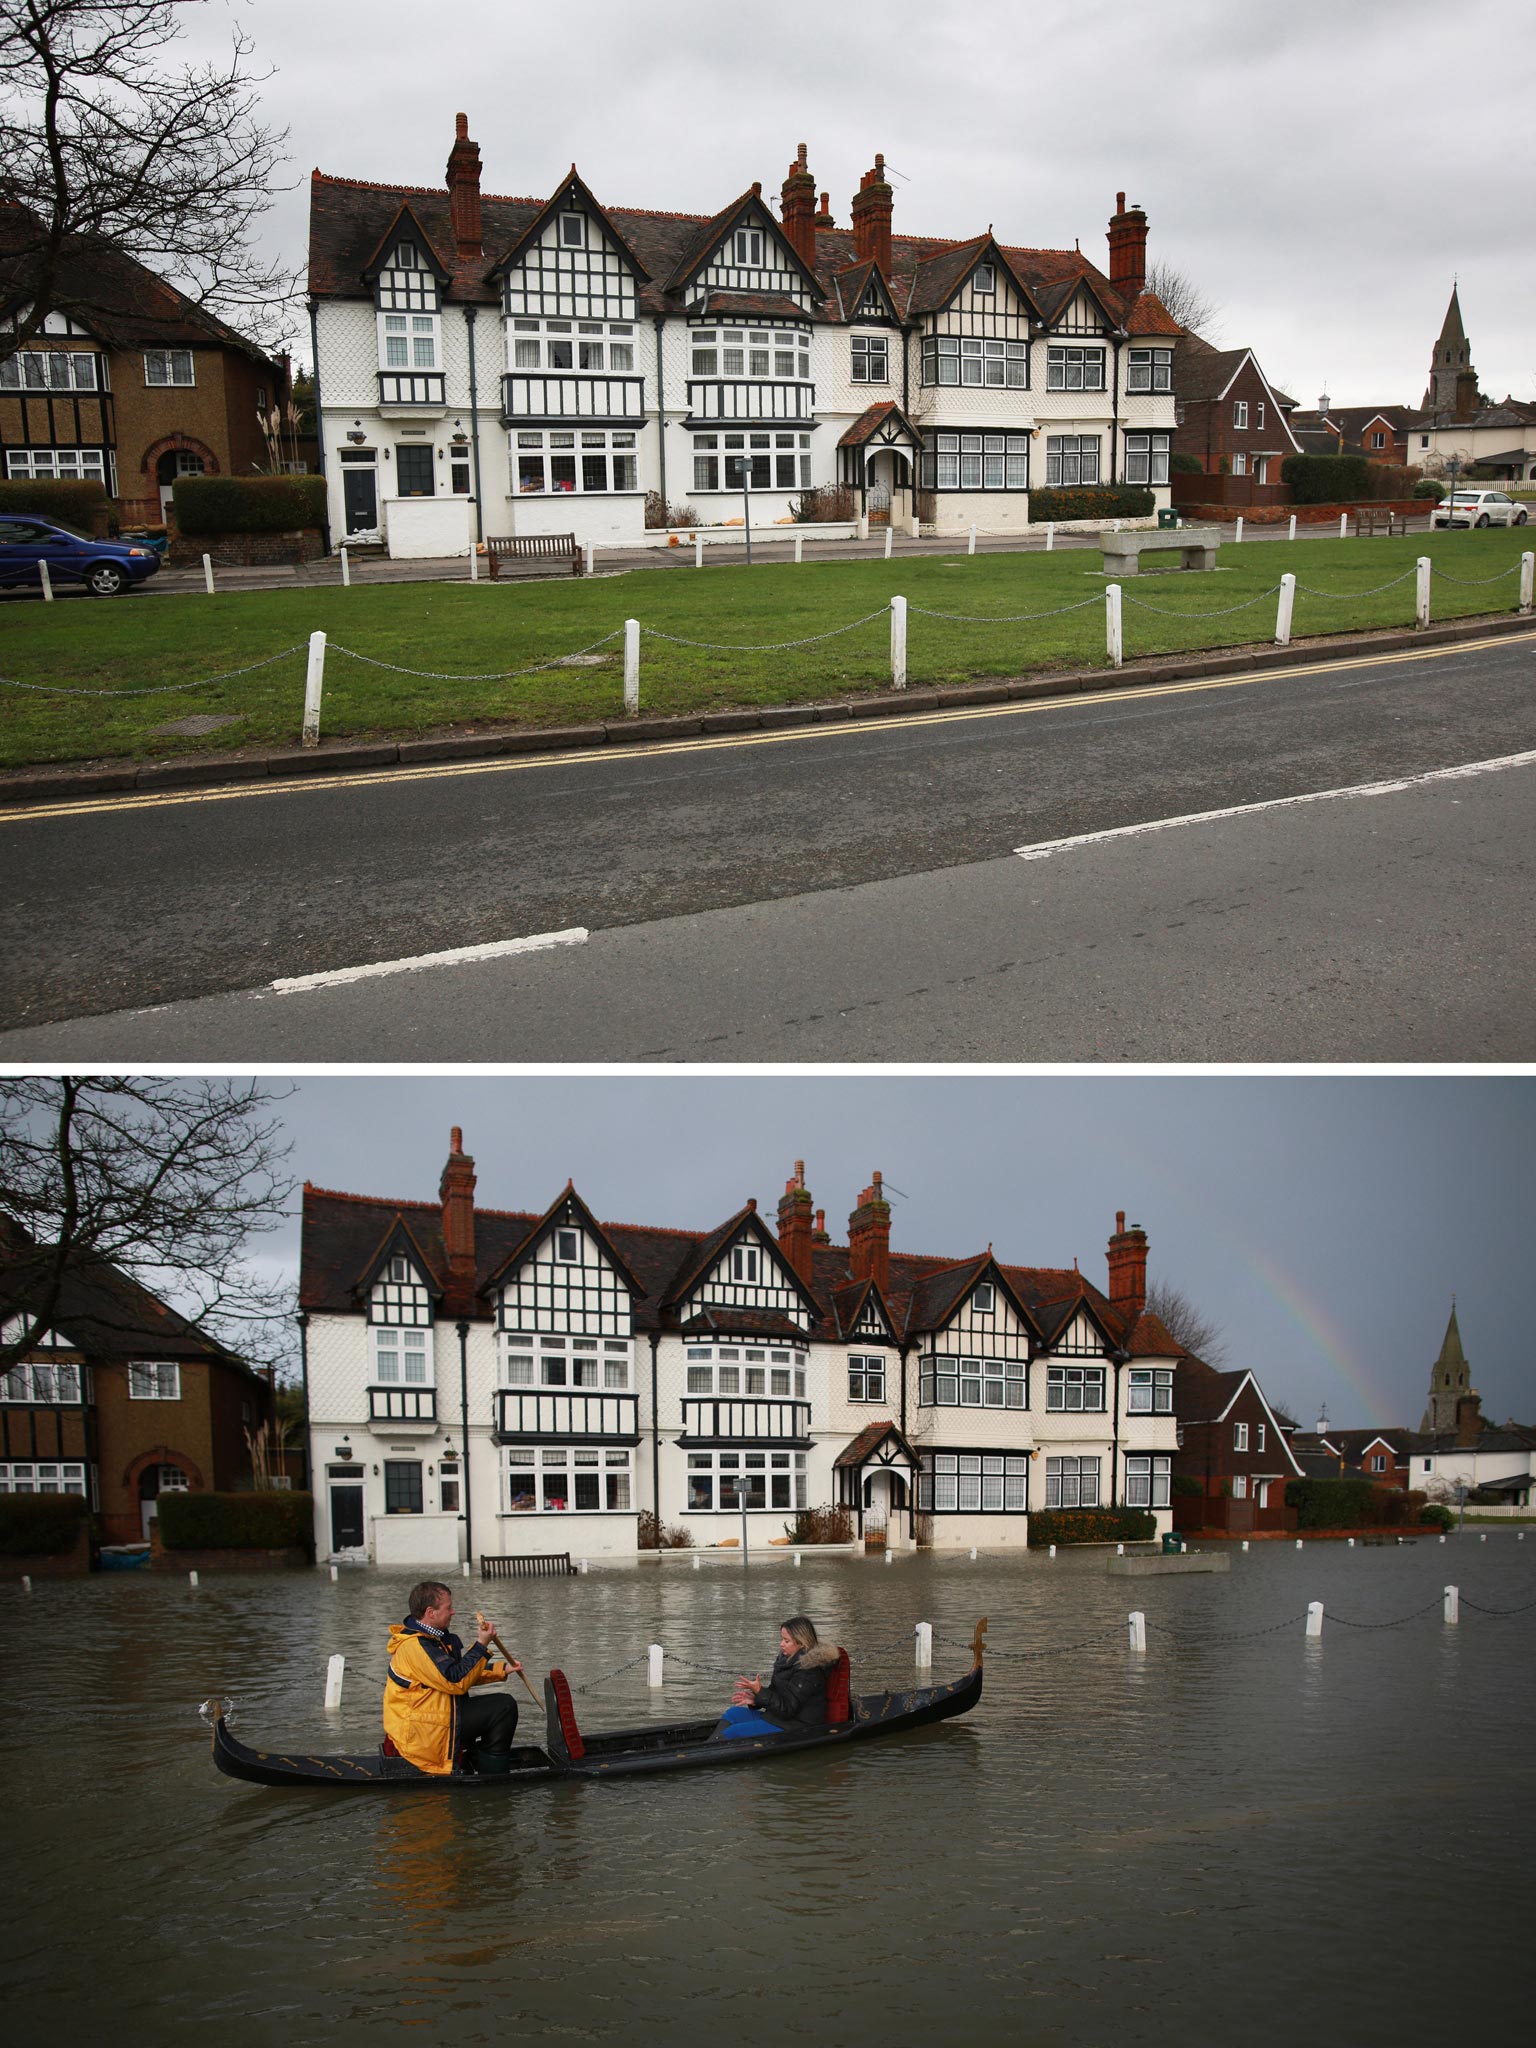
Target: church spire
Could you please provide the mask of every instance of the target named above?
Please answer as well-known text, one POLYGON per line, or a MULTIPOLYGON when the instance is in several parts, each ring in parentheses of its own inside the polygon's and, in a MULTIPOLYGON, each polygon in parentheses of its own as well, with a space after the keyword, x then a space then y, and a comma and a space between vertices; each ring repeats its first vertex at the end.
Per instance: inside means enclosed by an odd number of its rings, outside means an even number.
POLYGON ((1425 1432, 1452 1430, 1457 1426, 1457 1402, 1471 1392, 1469 1365, 1463 1350, 1454 1299, 1439 1355, 1432 1369, 1428 1404, 1420 1428, 1425 1432))
POLYGON ((1467 417, 1476 410, 1478 402, 1477 374, 1471 363, 1470 345, 1465 333, 1459 301, 1459 287, 1455 281, 1438 341, 1433 348, 1429 382, 1424 395, 1422 410, 1434 412, 1448 412, 1458 419, 1467 417))

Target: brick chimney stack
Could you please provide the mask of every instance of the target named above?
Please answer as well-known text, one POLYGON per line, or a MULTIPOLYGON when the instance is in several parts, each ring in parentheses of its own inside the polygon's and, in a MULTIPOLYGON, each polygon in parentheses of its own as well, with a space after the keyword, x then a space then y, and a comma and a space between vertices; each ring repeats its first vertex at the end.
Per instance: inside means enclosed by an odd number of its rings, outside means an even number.
POLYGON ((466 259, 483 256, 480 191, 481 163, 478 145, 468 137, 467 115, 461 112, 456 115, 456 138, 447 160, 446 176, 457 254, 466 259))
POLYGON ((834 230, 837 224, 830 211, 830 193, 823 190, 820 195, 820 207, 815 219, 815 228, 817 232, 834 230))
POLYGON ((796 1160, 794 1177, 786 1182, 785 1193, 778 1204, 778 1241, 792 1269, 808 1288, 812 1282, 813 1200, 805 1182, 804 1160, 796 1160))
POLYGON ((1125 1212, 1116 1212, 1116 1230, 1108 1242, 1109 1297, 1113 1305, 1131 1317, 1139 1316, 1145 1305, 1146 1291, 1147 1235, 1138 1224, 1126 1229, 1125 1212))
POLYGON ((851 1270, 856 1279, 872 1279, 883 1294, 889 1289, 890 1208, 883 1195, 882 1174, 877 1171, 872 1175, 872 1184, 862 1192, 859 1205, 849 1218, 849 1253, 851 1270))
POLYGON ((796 159, 790 166, 781 191, 781 216, 786 236, 806 266, 814 266, 816 225, 815 216, 816 189, 814 180, 808 169, 806 144, 802 142, 798 147, 796 159))
POLYGON ((1125 192, 1117 193, 1117 210, 1110 223, 1107 236, 1110 256, 1109 275, 1111 284, 1128 300, 1145 289, 1148 224, 1145 212, 1137 204, 1127 209, 1125 192))
POLYGON ((891 275, 891 242, 893 203, 893 187, 886 181, 883 154, 876 153, 873 169, 865 173, 852 202, 852 218, 856 261, 875 260, 886 277, 891 275))
POLYGON ((1456 1404, 1456 1444, 1458 1448, 1475 1447, 1484 1427, 1480 1404, 1480 1395, 1474 1391, 1460 1397, 1456 1404))
POLYGON ((825 1209, 818 1208, 815 1212, 815 1226, 813 1234, 813 1244, 820 1246, 829 1246, 831 1241, 830 1234, 826 1228, 825 1215, 825 1209))
POLYGON ((449 1266, 443 1306, 445 1314, 459 1319, 473 1315, 475 1286, 475 1252, 474 1197, 476 1182, 473 1159, 463 1153, 461 1127, 452 1127, 449 1155, 440 1179, 442 1233, 449 1266))

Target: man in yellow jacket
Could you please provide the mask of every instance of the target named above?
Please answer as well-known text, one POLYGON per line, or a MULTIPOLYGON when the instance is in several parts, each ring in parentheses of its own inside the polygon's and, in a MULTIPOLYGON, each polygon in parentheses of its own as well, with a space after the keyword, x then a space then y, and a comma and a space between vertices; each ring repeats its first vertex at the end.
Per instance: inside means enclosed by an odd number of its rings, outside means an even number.
POLYGON ((508 1773, 518 1717, 517 1702, 507 1696, 471 1698, 474 1687, 504 1682, 521 1665, 491 1660, 488 1646, 495 1627, 489 1620, 480 1621, 475 1642, 466 1655, 460 1639, 449 1632, 454 1607, 448 1586, 425 1580, 412 1588, 406 1621, 391 1627, 383 1711, 384 1733, 401 1757, 421 1771, 438 1776, 452 1773, 459 1749, 469 1750, 471 1766, 484 1776, 508 1773))

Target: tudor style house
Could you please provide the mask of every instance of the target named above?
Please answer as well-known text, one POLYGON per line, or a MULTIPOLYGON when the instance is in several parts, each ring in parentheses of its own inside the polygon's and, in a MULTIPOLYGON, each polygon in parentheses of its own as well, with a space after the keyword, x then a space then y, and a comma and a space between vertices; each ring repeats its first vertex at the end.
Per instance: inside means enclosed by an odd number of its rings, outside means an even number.
POLYGON ((8 220, 0 212, 0 474, 10 480, 94 480, 102 483, 124 522, 161 523, 177 477, 196 473, 246 475, 277 465, 283 458, 268 429, 290 406, 287 361, 273 358, 118 250, 70 247, 60 270, 56 298, 40 332, 18 353, 4 339, 23 310, 6 254, 8 220))
MULTIPOLYGON (((102 1541, 113 1545, 147 1541, 158 1498, 169 1491, 234 1490, 252 1484, 252 1460, 246 1432, 260 1430, 271 1414, 273 1395, 268 1379, 208 1337, 131 1277, 103 1260, 82 1256, 66 1275, 48 1328, 0 1377, 0 1493, 79 1493, 96 1510, 102 1541)), ((13 1225, 0 1234, 0 1341, 12 1346, 23 1336, 30 1248, 13 1225)))
POLYGON ((1186 1354, 1177 1373, 1175 1401, 1179 1444, 1173 1468, 1175 1477, 1199 1482, 1198 1496, 1181 1488, 1174 1502, 1174 1526, 1184 1530, 1235 1535, 1282 1532, 1295 1525, 1295 1515, 1285 1507, 1286 1482, 1305 1476, 1285 1429, 1250 1370, 1219 1371, 1186 1354))
POLYGON ((335 536, 382 534, 394 554, 461 552, 483 536, 571 531, 603 545, 641 539, 647 492, 714 524, 738 517, 745 484, 761 521, 783 520, 806 490, 844 484, 874 519, 921 517, 946 532, 1027 525, 1030 490, 1053 484, 1146 483, 1166 504, 1176 324, 1145 284, 1147 215, 1120 198, 1109 231, 1108 275, 1077 251, 1022 248, 986 233, 961 240, 893 233, 893 192, 879 155, 852 198, 850 229, 837 228, 800 147, 774 209, 757 183, 709 217, 601 205, 572 166, 547 199, 481 197, 481 156, 460 113, 443 188, 371 183, 313 174, 309 287, 321 444, 335 536))
POLYGON ((475 1205, 475 1169, 455 1129, 436 1204, 304 1189, 300 1300, 320 1554, 405 1566, 449 1566, 489 1554, 636 1555, 639 1513, 688 1529, 698 1544, 780 1539, 796 1510, 839 1502, 867 1537, 893 1546, 1026 1545, 1031 1512, 1048 1507, 1143 1506, 1168 1528, 1179 1350, 1144 1304, 1147 1234, 1120 1217, 1109 1244, 1107 1293, 1073 1270, 1018 1267, 985 1251, 951 1259, 892 1251, 889 1208, 877 1173, 850 1217, 847 1244, 833 1245, 797 1162, 771 1230, 753 1201, 709 1232, 599 1221, 569 1184, 544 1213, 490 1211, 475 1205))

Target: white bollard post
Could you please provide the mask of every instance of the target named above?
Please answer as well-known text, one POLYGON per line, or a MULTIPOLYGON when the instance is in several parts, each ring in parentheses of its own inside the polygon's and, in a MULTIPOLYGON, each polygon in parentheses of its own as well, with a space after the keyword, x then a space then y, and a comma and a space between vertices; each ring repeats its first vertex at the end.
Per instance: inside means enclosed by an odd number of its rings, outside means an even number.
POLYGON ((1303 1539, 1297 1538, 1295 1547, 1300 1551, 1303 1547, 1303 1539))
POLYGON ((588 578, 592 576, 594 569, 595 545, 590 539, 586 542, 585 555, 585 573, 588 578))
POLYGON ((624 706, 626 715, 635 716, 639 710, 640 646, 640 626, 637 620, 627 619, 624 628, 624 706))
POLYGON ((324 1704, 325 1712, 340 1711, 346 1659, 340 1653, 331 1655, 328 1665, 324 1704))
POLYGON ((916 1666, 920 1669, 931 1669, 933 1632, 931 1623, 920 1621, 915 1626, 916 1643, 915 1648, 916 1666))
POLYGON ((702 567, 702 552, 703 544, 701 534, 695 529, 694 538, 694 566, 697 570, 702 567))
POLYGON ((1243 539, 1243 535, 1244 519, 1242 515, 1238 515, 1235 524, 1235 543, 1240 544, 1243 539))
POLYGON ((919 516, 914 510, 911 520, 911 537, 916 540, 921 538, 921 524, 919 516))
POLYGON ((893 689, 904 690, 907 686, 907 599, 897 594, 891 601, 891 660, 893 689))
POLYGON ((1318 1600, 1309 1603, 1307 1616, 1306 1633, 1307 1638, 1321 1638, 1323 1631, 1324 1604, 1318 1600))
POLYGON ((1444 1589, 1444 1622, 1448 1625, 1459 1625, 1459 1589, 1453 1585, 1447 1585, 1444 1589))
POLYGON ((44 602, 54 602, 54 595, 50 570, 46 560, 39 558, 39 566, 40 580, 43 598, 44 602))
POLYGON ((210 554, 204 553, 202 559, 206 591, 210 595, 215 594, 215 588, 212 561, 210 554))
POLYGON ((1129 1646, 1133 1652, 1145 1654, 1146 1649, 1146 1628, 1144 1611, 1134 1610, 1128 1614, 1129 1634, 1129 1646))
POLYGON ((1107 651, 1111 665, 1118 670, 1123 664, 1122 591, 1120 585, 1111 583, 1106 588, 1106 617, 1107 651))
POLYGON ((1295 542, 1297 529, 1297 519, 1294 513, 1289 517, 1288 528, 1288 540, 1295 542))
POLYGON ((1054 550, 1055 526, 1054 521, 1048 521, 1046 527, 1046 536, 1045 551, 1050 552, 1054 550))
POLYGON ((694 1571, 699 1571, 701 1568, 701 1560, 696 1554, 691 1561, 691 1566, 694 1571))
POLYGON ((191 1570, 189 1573, 189 1588, 196 1589, 199 1584, 199 1576, 197 1570, 191 1570))
POLYGON ((972 1546, 969 1552, 970 1561, 976 1561, 978 1554, 977 1548, 972 1546))
POLYGON ((1113 521, 1113 531, 1118 534, 1122 529, 1122 521, 1118 518, 1113 521))
POLYGON ((23 1574, 21 1581, 22 1591, 27 1594, 31 1594, 33 1590, 32 1576, 23 1574))
POLYGON ((349 550, 346 545, 342 545, 339 551, 339 555, 342 587, 349 588, 351 584, 349 550))
POLYGON ((318 746, 325 660, 326 634, 321 630, 310 635, 301 744, 306 748, 318 746))
POLYGON ((1352 1536, 1347 1539, 1347 1545, 1351 1548, 1355 1547, 1355 1540, 1352 1536))
POLYGON ((1346 511, 1340 514, 1339 536, 1341 540, 1348 538, 1348 515, 1346 511))
POLYGON ((1487 1539, 1486 1533, 1480 1533, 1479 1538, 1480 1542, 1486 1543, 1487 1539))
POLYGON ((1116 1555, 1123 1557, 1125 1554, 1125 1547, 1123 1542, 1118 1542, 1116 1546, 1116 1555))
POLYGON ((467 1579, 471 1577, 471 1563, 467 1560, 462 1563, 461 1570, 463 1578, 467 1579))
POLYGON ((1521 615, 1528 615, 1533 609, 1533 587, 1536 583, 1536 553, 1526 551, 1520 556, 1520 570, 1518 607, 1521 615))
POLYGON ((1053 1543, 1049 1545, 1048 1553, 1049 1558, 1054 1559, 1057 1555, 1057 1545, 1053 1543))
POLYGON ((649 1689, 661 1689, 663 1685, 664 1650, 662 1645, 655 1643, 648 1646, 648 1677, 647 1681, 649 1689))
POLYGON ((339 1579, 339 1569, 337 1565, 332 1564, 329 1569, 330 1579, 332 1583, 337 1583, 339 1579))
POLYGON ((888 561, 892 558, 893 546, 893 528, 888 524, 885 531, 884 546, 884 559, 888 561))
POLYGON ((968 555, 974 556, 976 552, 976 528, 974 524, 969 527, 968 555))
POLYGON ((589 1560, 585 1558, 579 1559, 578 1568, 580 1575, 587 1575, 589 1572, 589 1560))
POLYGON ((1294 573, 1288 572, 1282 575, 1278 603, 1275 637, 1276 644, 1283 646, 1289 645, 1291 638, 1296 580, 1294 573))
POLYGON ((802 1561, 802 1553, 798 1550, 793 1553, 793 1562, 795 1567, 800 1568, 802 1561))
POLYGON ((1244 1539, 1241 1546, 1242 1551, 1246 1554, 1249 1550, 1249 1543, 1247 1539, 1244 1539))
POLYGON ((1438 1537, 1439 1544, 1443 1546, 1446 1540, 1445 1536, 1443 1533, 1438 1537))
POLYGON ((894 1555, 888 1546, 885 1553, 885 1564, 890 1567, 894 1562, 894 1555))
POLYGON ((797 530, 794 537, 794 561, 797 566, 803 563, 803 549, 804 537, 802 532, 797 530))
POLYGON ((478 582, 479 554, 478 544, 471 542, 469 550, 470 580, 473 584, 478 582))
POLYGON ((1416 596, 1416 625, 1422 629, 1430 624, 1432 558, 1425 556, 1417 559, 1416 596))

